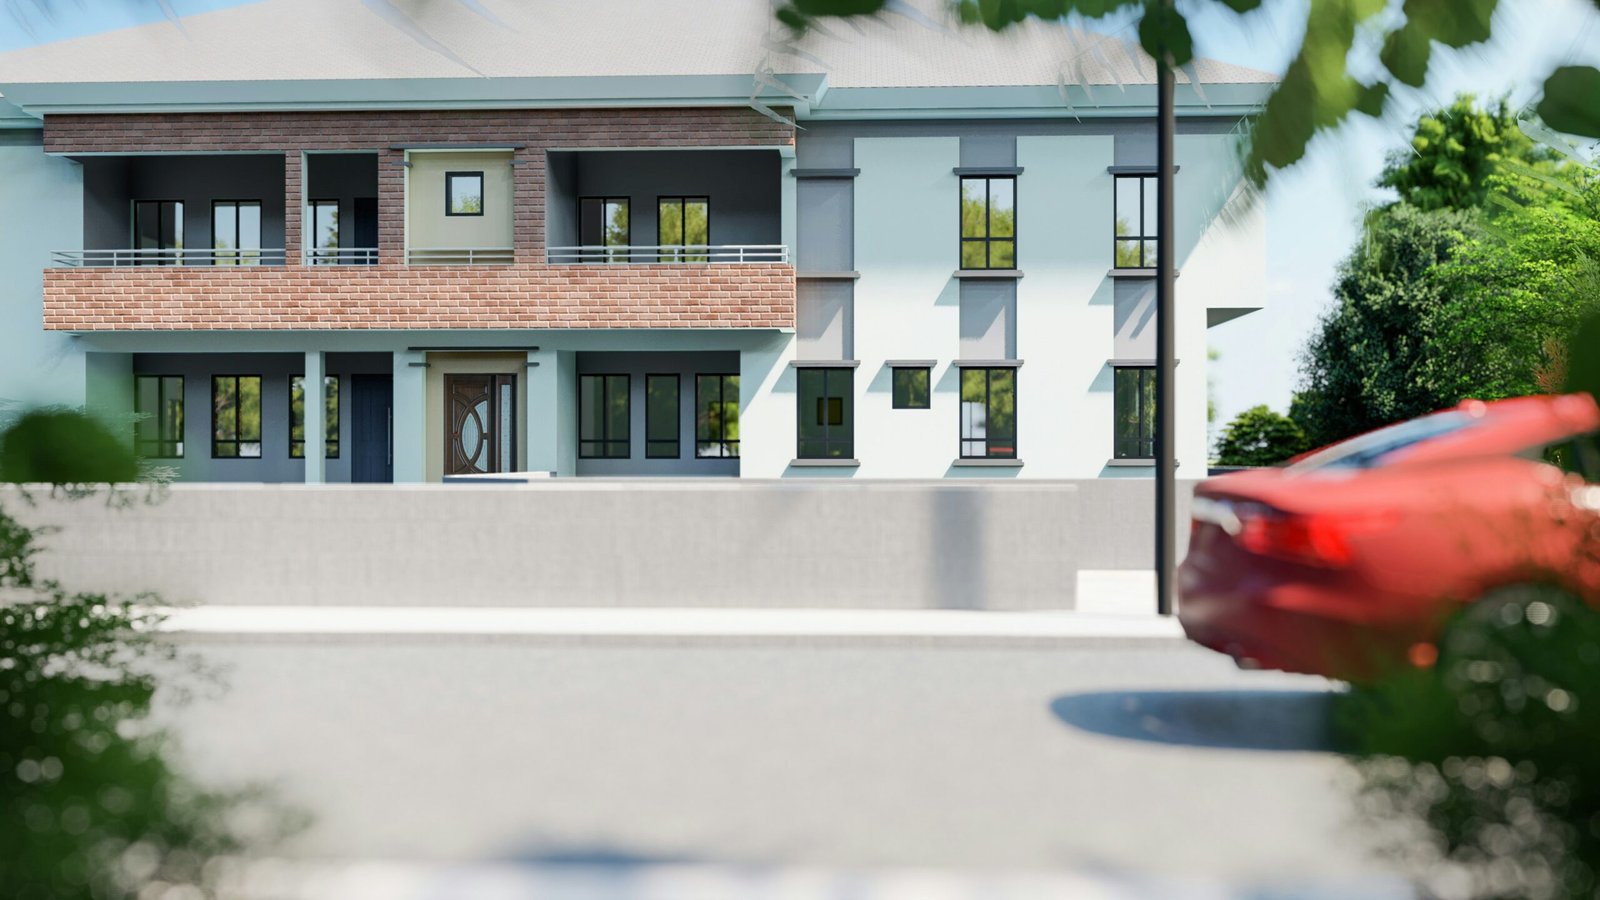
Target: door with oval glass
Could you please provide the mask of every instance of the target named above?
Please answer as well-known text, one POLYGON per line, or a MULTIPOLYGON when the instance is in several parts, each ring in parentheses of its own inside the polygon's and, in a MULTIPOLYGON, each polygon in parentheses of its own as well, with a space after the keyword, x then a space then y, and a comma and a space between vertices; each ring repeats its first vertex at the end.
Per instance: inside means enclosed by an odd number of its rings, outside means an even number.
POLYGON ((516 401, 515 376, 511 374, 445 374, 444 379, 446 402, 446 426, 445 475, 494 473, 514 471, 516 464, 516 401))

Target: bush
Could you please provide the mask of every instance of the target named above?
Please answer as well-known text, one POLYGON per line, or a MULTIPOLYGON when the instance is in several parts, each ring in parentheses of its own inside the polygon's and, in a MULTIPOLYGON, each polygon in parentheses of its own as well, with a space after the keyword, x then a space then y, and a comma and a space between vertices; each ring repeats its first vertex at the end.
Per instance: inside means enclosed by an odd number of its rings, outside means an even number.
POLYGON ((1299 426, 1289 418, 1274 412, 1264 405, 1258 405, 1243 412, 1226 426, 1217 447, 1217 463, 1224 466, 1268 466, 1277 464, 1309 449, 1309 443, 1299 426))
POLYGON ((84 413, 63 409, 38 409, 23 413, 0 437, 0 481, 15 483, 80 484, 133 482, 139 478, 139 462, 127 442, 84 413))

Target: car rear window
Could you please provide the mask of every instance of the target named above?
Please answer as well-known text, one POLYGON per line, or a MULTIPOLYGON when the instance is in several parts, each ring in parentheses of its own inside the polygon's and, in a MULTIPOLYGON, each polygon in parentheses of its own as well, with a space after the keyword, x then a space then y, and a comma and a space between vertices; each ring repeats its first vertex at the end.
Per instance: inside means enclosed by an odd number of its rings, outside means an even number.
POLYGON ((1299 473, 1318 471, 1371 469, 1388 463, 1396 455, 1418 444, 1467 428, 1480 420, 1464 412, 1453 410, 1403 422, 1354 438, 1316 453, 1289 466, 1288 471, 1299 473))

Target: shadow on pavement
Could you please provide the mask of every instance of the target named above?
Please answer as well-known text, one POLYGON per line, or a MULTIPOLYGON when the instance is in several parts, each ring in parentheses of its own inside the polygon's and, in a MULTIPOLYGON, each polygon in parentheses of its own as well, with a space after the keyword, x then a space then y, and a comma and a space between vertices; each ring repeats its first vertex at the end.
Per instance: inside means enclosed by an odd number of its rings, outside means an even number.
POLYGON ((1330 693, 1325 691, 1211 691, 1094 692, 1059 696, 1050 703, 1051 712, 1064 723, 1084 731, 1114 737, 1173 745, 1260 751, 1329 751, 1333 750, 1328 724, 1330 693))

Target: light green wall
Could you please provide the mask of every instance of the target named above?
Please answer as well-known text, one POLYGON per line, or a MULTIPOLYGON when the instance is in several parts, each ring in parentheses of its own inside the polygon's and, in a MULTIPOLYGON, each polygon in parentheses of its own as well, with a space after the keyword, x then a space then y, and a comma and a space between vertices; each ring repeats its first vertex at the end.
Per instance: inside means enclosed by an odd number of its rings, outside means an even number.
POLYGON ((0 251, 0 415, 11 409, 43 404, 83 405, 86 401, 85 356, 75 340, 66 334, 42 331, 42 279, 52 250, 81 248, 83 201, 81 166, 71 161, 44 155, 36 134, 0 135, 0 251))
POLYGON ((407 194, 407 246, 411 249, 450 248, 510 248, 513 240, 513 191, 510 152, 413 152, 408 155, 409 167, 407 194), (445 211, 445 172, 483 172, 483 214, 479 216, 446 216, 445 211))

